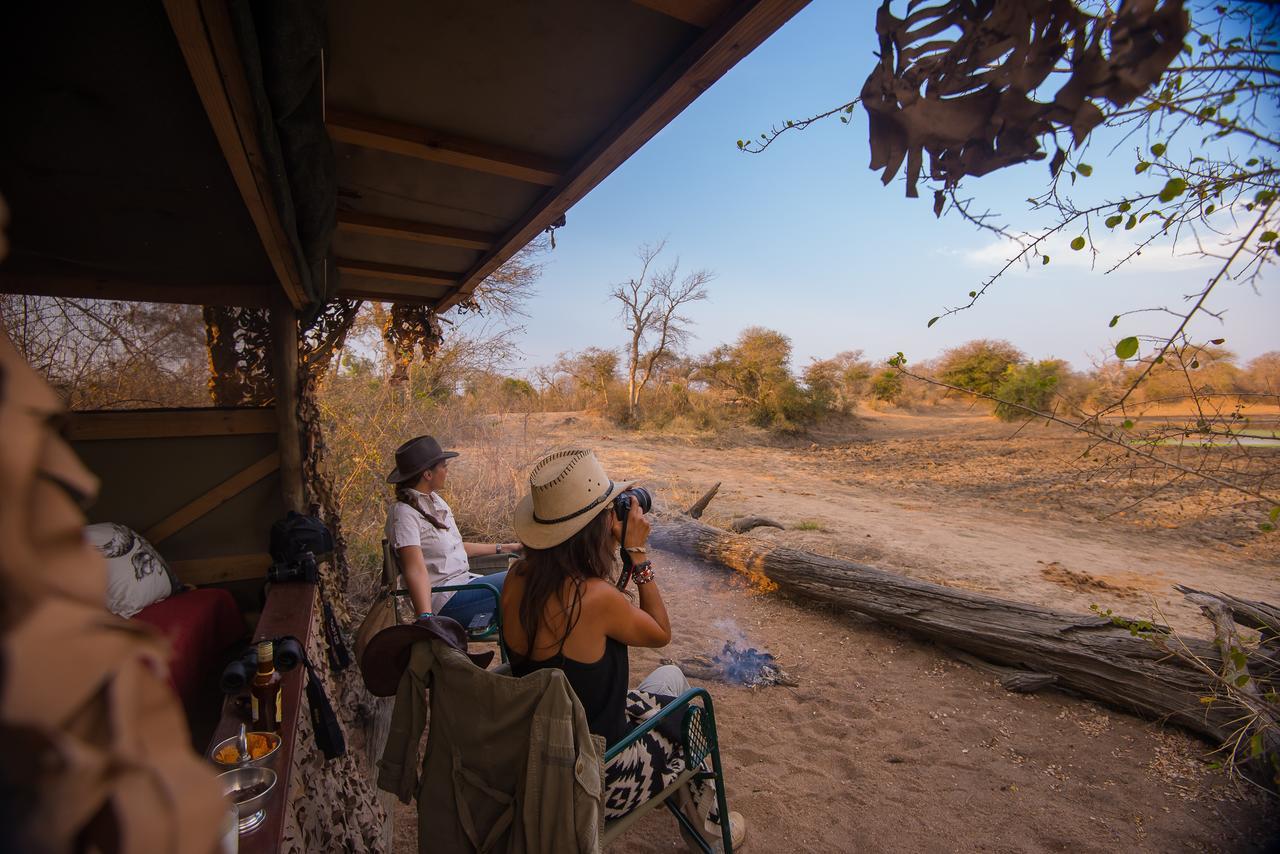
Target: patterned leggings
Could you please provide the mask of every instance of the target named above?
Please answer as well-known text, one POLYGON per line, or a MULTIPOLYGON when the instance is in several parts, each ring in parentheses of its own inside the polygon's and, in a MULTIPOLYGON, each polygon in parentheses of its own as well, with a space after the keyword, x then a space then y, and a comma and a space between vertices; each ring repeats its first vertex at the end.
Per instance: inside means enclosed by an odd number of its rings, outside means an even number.
MULTIPOLYGON (((604 808, 606 821, 620 818, 659 793, 687 768, 681 744, 662 732, 660 728, 650 731, 612 760, 605 768, 606 791, 604 808)), ((632 725, 637 726, 676 698, 646 691, 646 683, 639 688, 629 691, 626 702, 626 714, 632 725)), ((706 821, 719 822, 715 784, 710 780, 693 780, 687 785, 697 812, 706 821)), ((709 770, 709 758, 702 763, 709 770)))

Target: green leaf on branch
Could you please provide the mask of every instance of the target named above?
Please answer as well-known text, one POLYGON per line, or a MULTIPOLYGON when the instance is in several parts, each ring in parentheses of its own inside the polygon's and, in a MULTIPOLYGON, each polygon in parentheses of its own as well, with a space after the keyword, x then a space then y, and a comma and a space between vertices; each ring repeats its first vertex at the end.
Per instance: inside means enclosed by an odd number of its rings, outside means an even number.
POLYGON ((1135 174, 1140 174, 1145 171, 1149 168, 1151 164, 1145 161, 1141 161, 1136 164, 1135 169, 1135 174))
POLYGON ((1275 506, 1270 510, 1269 515, 1270 520, 1274 522, 1280 519, 1280 506, 1275 506))
POLYGON ((1211 339, 1210 343, 1217 345, 1221 345, 1225 342, 1225 338, 1217 338, 1215 339, 1211 339))
POLYGON ((1153 156, 1158 158, 1164 155, 1164 154, 1167 149, 1166 145, 1162 143, 1156 143, 1151 146, 1150 150, 1153 156))
POLYGON ((1127 212, 1131 209, 1131 204, 1127 201, 1126 201, 1119 204, 1118 211, 1122 213, 1127 212))
POLYGON ((1239 688, 1243 687, 1250 682, 1250 676, 1247 674, 1239 674, 1234 681, 1235 686, 1239 688))
POLYGON ((1171 178, 1166 184, 1159 195, 1159 199, 1163 202, 1169 202, 1183 194, 1187 186, 1185 179, 1179 178, 1171 178))
POLYGON ((1121 425, 1122 429, 1126 430, 1130 430, 1134 426, 1134 422, 1130 419, 1126 419, 1121 425))
POLYGON ((1109 217, 1105 220, 1106 227, 1113 228, 1120 224, 1124 219, 1123 215, 1117 214, 1109 217))
POLYGON ((1078 236, 1072 240, 1070 244, 1071 249, 1078 251, 1084 248, 1086 244, 1085 236, 1078 236))
POLYGON ((1121 315, 1114 315, 1109 324, 1109 327, 1113 328, 1117 325, 1121 315))
POLYGON ((1265 243, 1276 240, 1277 236, 1277 232, 1268 230, 1262 233, 1260 238, 1261 242, 1265 243))
POLYGON ((1089 164, 1081 163, 1076 166, 1078 173, 1085 177, 1091 176, 1093 170, 1089 164))
POLYGON ((1115 353, 1118 358, 1122 360, 1126 360, 1133 357, 1137 353, 1139 345, 1137 337, 1133 336, 1129 336, 1118 342, 1115 348, 1115 353))
POLYGON ((1125 230, 1132 230, 1138 224, 1138 220, 1137 216, 1131 214, 1128 221, 1125 225, 1125 230))
POLYGON ((1250 753, 1252 758, 1257 759, 1263 755, 1263 740, 1261 732, 1252 734, 1250 741, 1250 753))
POLYGON ((1042 255, 1042 266, 1050 264, 1050 256, 1046 255, 1042 255))
POLYGON ((927 328, 932 327, 940 318, 940 316, 935 316, 929 320, 927 324, 927 328))

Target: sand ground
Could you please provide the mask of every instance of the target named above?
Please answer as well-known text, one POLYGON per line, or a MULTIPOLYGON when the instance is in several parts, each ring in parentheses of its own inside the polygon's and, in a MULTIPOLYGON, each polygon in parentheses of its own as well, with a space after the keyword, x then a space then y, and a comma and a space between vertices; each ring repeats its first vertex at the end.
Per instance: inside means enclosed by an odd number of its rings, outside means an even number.
MULTIPOLYGON (((775 655, 800 686, 751 689, 710 682, 720 727, 730 805, 749 819, 749 851, 1262 851, 1280 835, 1280 810, 1207 767, 1208 745, 1181 732, 1051 690, 1028 696, 1008 693, 987 676, 904 634, 859 618, 753 591, 731 573, 673 555, 655 557, 676 632, 667 650, 634 652, 633 683, 665 656, 674 659, 713 652, 735 634, 775 655)), ((1084 612, 1092 603, 1138 617, 1160 612, 1177 630, 1206 636, 1207 624, 1171 587, 1174 582, 1280 602, 1280 539, 1256 531, 1256 509, 1183 481, 1129 507, 1152 489, 1148 476, 1079 466, 1080 440, 1040 428, 1018 432, 979 413, 958 409, 926 414, 866 413, 839 431, 784 445, 621 435, 582 415, 560 415, 520 423, 531 449, 578 444, 593 447, 617 477, 643 476, 669 509, 678 509, 717 480, 724 484, 708 515, 712 524, 750 513, 771 515, 787 529, 757 529, 756 536, 1006 598, 1084 612)), ((645 819, 615 850, 633 852, 682 850, 672 819, 659 812, 645 819)), ((398 850, 414 850, 413 813, 397 815, 398 850)))

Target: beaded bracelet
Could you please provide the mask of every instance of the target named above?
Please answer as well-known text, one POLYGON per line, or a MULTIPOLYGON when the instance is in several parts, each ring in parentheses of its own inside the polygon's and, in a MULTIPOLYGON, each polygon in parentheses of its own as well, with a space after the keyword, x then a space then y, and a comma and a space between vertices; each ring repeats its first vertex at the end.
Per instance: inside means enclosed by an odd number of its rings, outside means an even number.
POLYGON ((633 567, 633 578, 637 585, 650 583, 655 579, 654 570, 651 561, 646 560, 638 564, 633 567))

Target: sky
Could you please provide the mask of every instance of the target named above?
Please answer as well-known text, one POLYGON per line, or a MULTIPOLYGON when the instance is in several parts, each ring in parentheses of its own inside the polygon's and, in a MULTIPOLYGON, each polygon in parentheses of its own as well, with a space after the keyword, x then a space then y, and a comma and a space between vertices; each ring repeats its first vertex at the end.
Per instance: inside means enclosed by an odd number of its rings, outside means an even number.
MULTIPOLYGON (((1113 314, 1154 306, 1179 307, 1214 271, 1187 246, 1151 248, 1135 263, 1103 275, 1124 242, 1109 238, 1094 270, 1088 253, 1068 249, 1069 236, 1049 245, 1050 265, 1014 269, 975 307, 926 327, 929 319, 961 301, 1012 254, 998 240, 953 216, 935 220, 928 191, 908 200, 901 177, 886 187, 868 167, 867 123, 860 106, 846 126, 834 118, 780 138, 762 155, 741 154, 735 140, 756 137, 774 124, 826 111, 853 98, 874 63, 874 3, 861 0, 814 0, 569 211, 527 312, 516 369, 550 363, 559 352, 591 346, 621 347, 624 334, 609 287, 638 273, 637 246, 665 239, 664 258, 688 270, 703 268, 715 272, 708 300, 688 308, 695 336, 688 350, 703 353, 756 324, 778 330, 792 338, 794 368, 845 350, 861 350, 876 362, 900 351, 918 362, 972 338, 1004 338, 1035 358, 1062 358, 1085 370, 1123 336, 1168 332, 1169 325, 1152 313, 1133 315, 1108 329, 1113 314)), ((1227 281, 1215 293, 1214 308, 1224 312, 1222 322, 1207 317, 1191 329, 1206 338, 1222 337, 1243 360, 1280 347, 1280 273, 1273 263, 1255 287, 1227 281)), ((1078 184, 1079 201, 1146 187, 1133 171, 1137 148, 1147 142, 1096 134, 1082 156, 1095 170, 1078 184)), ((1043 161, 1006 169, 967 183, 968 193, 1015 224, 1034 225, 1025 199, 1045 187, 1049 171, 1043 161)), ((1199 140, 1185 134, 1171 145, 1171 154, 1199 140)))

